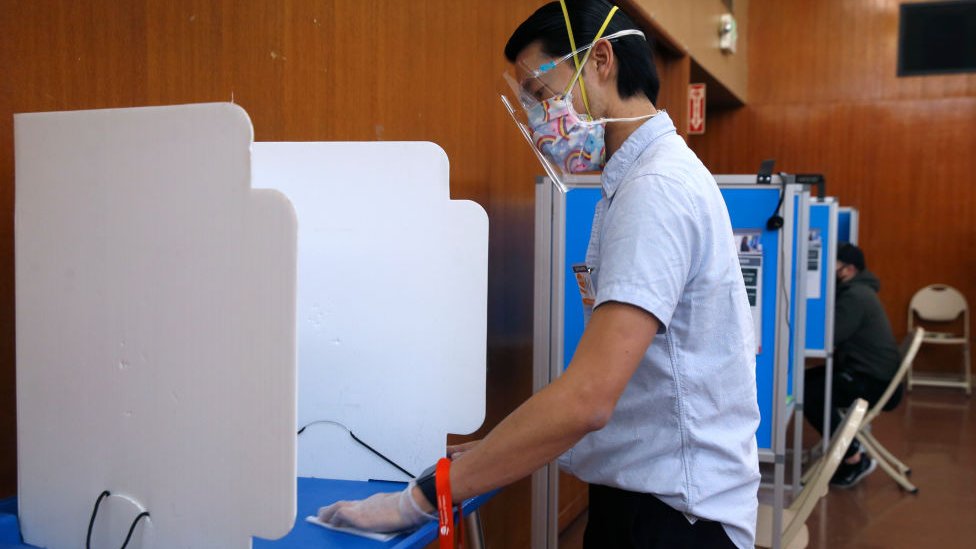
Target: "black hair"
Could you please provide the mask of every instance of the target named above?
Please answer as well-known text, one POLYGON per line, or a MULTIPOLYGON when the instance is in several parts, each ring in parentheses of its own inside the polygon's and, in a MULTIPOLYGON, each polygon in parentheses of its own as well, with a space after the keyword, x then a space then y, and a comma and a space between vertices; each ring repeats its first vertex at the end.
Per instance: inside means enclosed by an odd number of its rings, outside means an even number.
MULTIPOLYGON (((617 89, 621 98, 629 98, 641 93, 656 104, 660 83, 654 62, 650 37, 646 39, 632 35, 615 40, 611 43, 618 67, 617 80, 617 89)), ((534 41, 540 41, 542 50, 548 55, 558 57, 568 54, 572 51, 568 36, 564 14, 559 2, 550 2, 537 10, 516 29, 505 46, 505 55, 509 62, 514 62, 519 53, 534 41)), ((590 44, 614 5, 604 0, 565 0, 577 48, 590 44)), ((620 9, 614 15, 605 31, 604 36, 623 30, 641 29, 620 9)))
POLYGON ((847 264, 853 265, 859 272, 865 270, 866 266, 864 255, 861 249, 851 243, 845 242, 838 247, 837 260, 847 264))

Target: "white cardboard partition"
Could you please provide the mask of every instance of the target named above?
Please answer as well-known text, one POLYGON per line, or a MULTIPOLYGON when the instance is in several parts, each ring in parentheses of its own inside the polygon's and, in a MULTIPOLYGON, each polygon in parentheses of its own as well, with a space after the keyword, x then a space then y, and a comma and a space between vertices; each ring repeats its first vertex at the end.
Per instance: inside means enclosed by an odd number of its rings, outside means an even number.
POLYGON ((449 162, 443 150, 433 143, 401 142, 363 143, 255 143, 253 148, 254 186, 278 188, 293 202, 299 219, 299 401, 298 426, 310 425, 298 439, 298 475, 327 478, 404 480, 408 477, 354 441, 343 427, 322 421, 339 422, 355 435, 415 475, 444 455, 447 433, 471 433, 483 423, 485 407, 488 221, 484 210, 474 202, 449 200, 449 162))
POLYGON ((249 189, 251 126, 245 111, 228 103, 169 107, 17 115, 15 123, 18 461, 20 519, 26 543, 52 548, 83 547, 92 505, 102 489, 133 499, 109 498, 98 512, 93 547, 119 547, 130 523, 143 507, 152 519, 141 524, 130 547, 249 547, 251 535, 274 538, 289 532, 295 517, 295 361, 296 223, 289 201, 275 191, 249 189))

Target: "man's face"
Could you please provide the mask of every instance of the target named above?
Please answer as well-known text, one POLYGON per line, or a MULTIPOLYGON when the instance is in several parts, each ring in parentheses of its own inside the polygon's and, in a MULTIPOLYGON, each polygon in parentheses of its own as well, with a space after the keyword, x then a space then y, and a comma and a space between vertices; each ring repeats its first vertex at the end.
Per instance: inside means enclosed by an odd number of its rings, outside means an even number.
POLYGON ((857 273, 857 269, 853 265, 838 261, 836 271, 837 280, 841 282, 847 282, 854 277, 857 273))
MULTIPOLYGON (((564 93, 575 74, 575 63, 571 60, 563 61, 544 73, 534 77, 531 71, 536 70, 555 59, 542 50, 541 42, 535 41, 522 50, 517 57, 515 62, 516 80, 521 83, 526 95, 540 102, 564 93)), ((585 113, 579 90, 579 81, 574 84, 572 92, 573 104, 577 112, 585 113)), ((588 85, 588 93, 591 91, 588 85)))

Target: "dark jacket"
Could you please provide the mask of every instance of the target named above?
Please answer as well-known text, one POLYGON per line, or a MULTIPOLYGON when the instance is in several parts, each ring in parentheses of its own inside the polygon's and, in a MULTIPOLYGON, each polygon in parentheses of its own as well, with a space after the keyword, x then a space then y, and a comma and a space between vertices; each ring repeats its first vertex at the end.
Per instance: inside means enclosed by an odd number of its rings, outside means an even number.
POLYGON ((880 288, 880 281, 867 270, 859 272, 853 279, 845 283, 838 283, 836 296, 835 333, 835 358, 839 371, 851 371, 866 375, 886 383, 894 377, 899 365, 898 347, 893 335, 890 324, 877 293, 880 288))

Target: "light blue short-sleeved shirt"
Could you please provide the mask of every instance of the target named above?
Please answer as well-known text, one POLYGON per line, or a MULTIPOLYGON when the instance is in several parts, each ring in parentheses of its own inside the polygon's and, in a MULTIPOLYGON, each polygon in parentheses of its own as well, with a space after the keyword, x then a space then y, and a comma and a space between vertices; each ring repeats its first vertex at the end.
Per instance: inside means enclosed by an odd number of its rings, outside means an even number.
POLYGON ((626 140, 608 163, 602 177, 603 198, 596 207, 587 258, 596 291, 595 307, 610 301, 632 304, 653 314, 662 326, 619 400, 609 423, 603 429, 586 435, 560 462, 582 481, 652 494, 693 520, 700 518, 720 522, 733 542, 740 548, 753 548, 760 476, 755 435, 760 420, 756 392, 753 324, 727 209, 715 180, 681 138, 667 114, 662 112, 647 121, 626 140))

